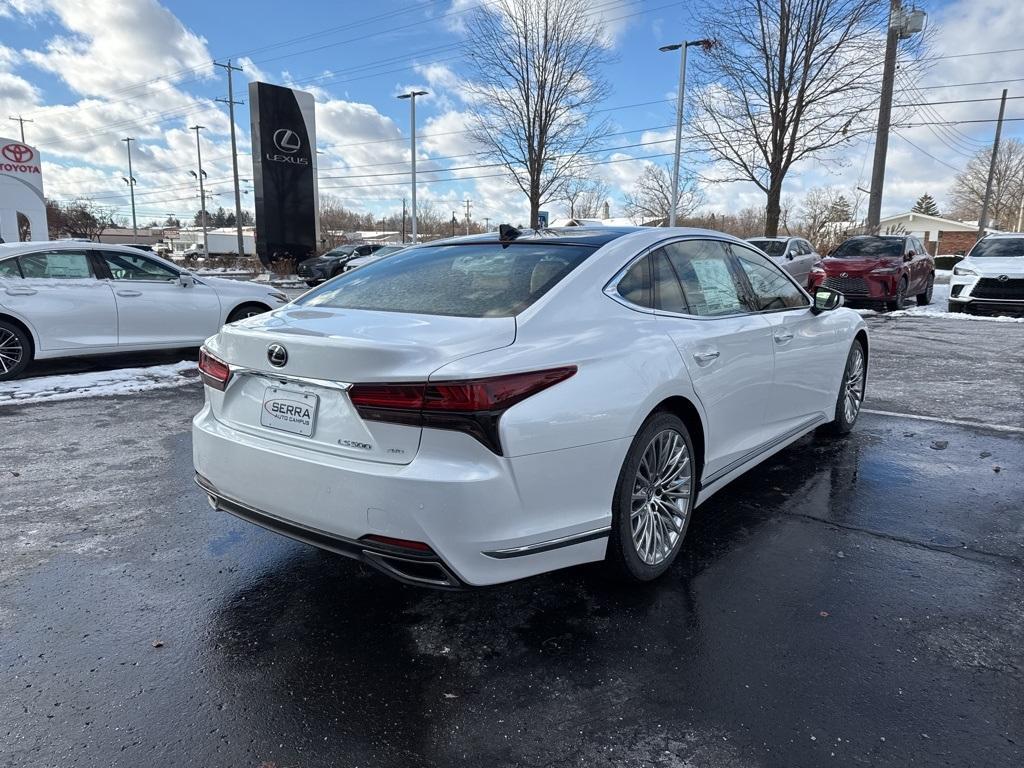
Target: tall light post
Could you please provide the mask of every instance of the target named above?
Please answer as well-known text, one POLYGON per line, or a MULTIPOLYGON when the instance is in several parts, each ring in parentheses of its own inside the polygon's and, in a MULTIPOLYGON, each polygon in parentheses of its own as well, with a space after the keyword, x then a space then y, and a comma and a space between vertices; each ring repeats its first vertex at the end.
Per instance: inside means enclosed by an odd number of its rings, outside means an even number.
POLYGON ((924 11, 915 8, 908 12, 903 11, 901 0, 890 0, 890 9, 887 31, 876 133, 867 217, 865 227, 867 234, 876 234, 879 228, 888 140, 889 136, 892 102, 899 41, 906 39, 923 30, 926 15, 924 11))
POLYGON ((132 217, 133 240, 138 240, 137 228, 136 211, 134 193, 134 188, 136 181, 133 175, 131 152, 131 143, 135 139, 131 137, 127 137, 121 140, 126 143, 127 148, 128 170, 128 177, 123 179, 129 187, 131 199, 132 217))
POLYGON ((411 198, 411 233, 413 245, 417 242, 416 164, 416 96, 428 95, 428 92, 415 90, 398 96, 399 99, 409 99, 411 108, 410 119, 411 153, 411 179, 412 183, 411 198))
POLYGON ((206 126, 196 125, 189 128, 195 131, 196 137, 198 173, 189 171, 199 181, 201 206, 201 219, 203 236, 204 258, 209 258, 207 227, 206 198, 204 186, 204 178, 207 174, 203 171, 201 158, 200 131, 206 126))
POLYGON ((661 46, 658 51, 665 52, 681 51, 679 80, 678 84, 676 132, 672 180, 672 203, 669 218, 669 227, 676 227, 679 190, 679 182, 682 126, 683 122, 687 53, 689 47, 699 45, 708 50, 716 44, 713 40, 705 39, 699 39, 680 43, 661 46))

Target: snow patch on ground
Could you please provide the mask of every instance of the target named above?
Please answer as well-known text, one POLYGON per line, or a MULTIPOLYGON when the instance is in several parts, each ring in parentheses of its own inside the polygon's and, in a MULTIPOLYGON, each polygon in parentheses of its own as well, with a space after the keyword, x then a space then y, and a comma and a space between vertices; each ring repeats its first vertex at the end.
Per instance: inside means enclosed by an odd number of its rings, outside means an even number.
POLYGON ((1014 323, 1024 323, 1024 317, 993 316, 973 315, 961 313, 949 313, 948 308, 949 288, 948 281, 949 270, 935 270, 938 278, 933 290, 932 302, 924 306, 917 306, 913 297, 907 299, 907 308, 898 311, 884 312, 868 308, 854 308, 854 311, 863 316, 881 316, 893 318, 906 317, 938 317, 946 319, 991 322, 1014 323), (942 277, 945 277, 945 282, 940 282, 942 277))
POLYGON ((176 387, 196 381, 196 362, 183 361, 171 364, 105 371, 49 376, 16 380, 0 383, 0 407, 12 404, 25 404, 133 393, 149 390, 176 387))

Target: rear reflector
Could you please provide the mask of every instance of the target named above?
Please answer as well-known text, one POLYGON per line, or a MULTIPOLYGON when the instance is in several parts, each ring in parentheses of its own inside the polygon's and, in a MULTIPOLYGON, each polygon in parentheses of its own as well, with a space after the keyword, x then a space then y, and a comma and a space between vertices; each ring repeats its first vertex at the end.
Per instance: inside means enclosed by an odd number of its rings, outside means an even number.
POLYGON ((198 366, 204 383, 217 390, 223 391, 231 377, 231 372, 228 364, 211 354, 204 347, 200 349, 198 366))
POLYGON ((423 542, 370 534, 362 537, 361 541, 371 542, 401 549, 409 550, 422 553, 432 553, 433 551, 430 546, 423 542))
POLYGON ((505 410, 533 395, 574 375, 577 371, 576 365, 557 368, 470 380, 415 383, 377 384, 355 384, 349 391, 350 400, 364 419, 395 423, 412 424, 465 432, 471 435, 500 456, 502 452, 498 436, 498 419, 505 410))

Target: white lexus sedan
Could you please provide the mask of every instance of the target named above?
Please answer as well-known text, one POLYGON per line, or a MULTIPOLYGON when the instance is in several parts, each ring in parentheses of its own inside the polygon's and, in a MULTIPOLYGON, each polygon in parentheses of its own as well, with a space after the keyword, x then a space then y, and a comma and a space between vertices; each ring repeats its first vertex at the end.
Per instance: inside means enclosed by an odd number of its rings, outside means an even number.
POLYGON ((494 233, 417 246, 353 271, 303 295, 286 307, 222 328, 199 352, 207 402, 192 423, 196 479, 214 507, 307 543, 363 560, 403 581, 445 587, 493 584, 606 558, 629 580, 649 581, 666 571, 680 550, 693 510, 734 478, 817 427, 846 434, 856 422, 865 391, 869 344, 863 320, 833 291, 821 288, 813 298, 763 254, 727 234, 694 229, 571 229, 521 233, 506 226, 494 233))
POLYGON ((1024 233, 989 234, 977 242, 965 258, 954 266, 950 284, 948 306, 949 312, 961 312, 1003 314, 1024 314, 1024 233))
POLYGON ((197 346, 221 326, 283 305, 288 297, 274 289, 254 283, 196 276, 150 253, 132 247, 76 241, 0 243, 0 380, 12 378, 25 370, 32 360, 197 346))

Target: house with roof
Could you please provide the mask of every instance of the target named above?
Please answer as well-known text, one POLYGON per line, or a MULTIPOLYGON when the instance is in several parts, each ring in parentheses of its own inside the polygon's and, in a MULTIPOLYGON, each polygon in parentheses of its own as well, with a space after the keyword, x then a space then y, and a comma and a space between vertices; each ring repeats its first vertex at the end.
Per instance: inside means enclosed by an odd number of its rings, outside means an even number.
MULTIPOLYGON (((880 220, 880 233, 885 234, 908 234, 920 238, 931 255, 949 255, 966 253, 978 239, 978 222, 966 222, 915 212, 908 212, 892 216, 884 217, 880 220)), ((998 231, 993 229, 986 229, 986 234, 998 231)))

